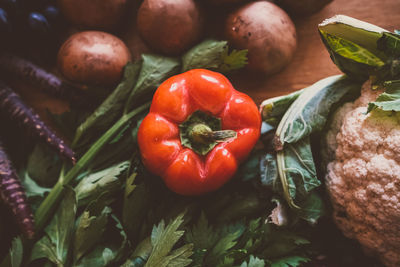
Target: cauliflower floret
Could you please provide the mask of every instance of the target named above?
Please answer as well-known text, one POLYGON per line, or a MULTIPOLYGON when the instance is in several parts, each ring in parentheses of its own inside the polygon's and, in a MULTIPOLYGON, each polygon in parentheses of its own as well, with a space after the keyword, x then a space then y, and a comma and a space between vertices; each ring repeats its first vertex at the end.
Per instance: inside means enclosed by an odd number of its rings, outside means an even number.
POLYGON ((326 136, 327 150, 334 154, 336 158, 331 158, 327 168, 326 183, 334 208, 334 218, 338 226, 346 236, 357 239, 368 252, 379 256, 384 264, 390 267, 400 266, 400 115, 391 113, 378 111, 366 114, 368 103, 375 100, 382 91, 372 90, 370 82, 366 82, 363 87, 360 98, 353 103, 346 104, 335 113, 331 127, 326 136))

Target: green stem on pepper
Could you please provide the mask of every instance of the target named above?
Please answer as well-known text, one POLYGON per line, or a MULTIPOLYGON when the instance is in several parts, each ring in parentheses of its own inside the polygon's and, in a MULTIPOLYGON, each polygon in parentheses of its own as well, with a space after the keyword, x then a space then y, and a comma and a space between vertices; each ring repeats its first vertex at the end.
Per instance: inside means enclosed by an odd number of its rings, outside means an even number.
POLYGON ((232 138, 236 138, 237 137, 237 133, 235 131, 231 130, 223 130, 213 131, 207 124, 201 123, 199 123, 194 125, 191 127, 189 135, 193 142, 199 143, 202 144, 207 144, 211 142, 222 142, 232 138))
POLYGON ((86 168, 106 144, 110 142, 117 132, 121 130, 132 118, 150 107, 150 102, 143 105, 122 116, 108 131, 103 134, 79 160, 73 168, 68 171, 65 176, 61 176, 56 184, 39 207, 35 214, 35 224, 36 232, 39 233, 44 228, 45 224, 55 210, 64 190, 64 186, 69 184, 78 176, 80 172, 86 168))
POLYGON ((180 133, 180 137, 182 145, 191 149, 200 155, 205 155, 213 149, 218 143, 226 141, 229 139, 233 139, 237 137, 236 131, 232 130, 221 130, 221 120, 202 111, 198 110, 190 115, 184 122, 179 125, 180 133))

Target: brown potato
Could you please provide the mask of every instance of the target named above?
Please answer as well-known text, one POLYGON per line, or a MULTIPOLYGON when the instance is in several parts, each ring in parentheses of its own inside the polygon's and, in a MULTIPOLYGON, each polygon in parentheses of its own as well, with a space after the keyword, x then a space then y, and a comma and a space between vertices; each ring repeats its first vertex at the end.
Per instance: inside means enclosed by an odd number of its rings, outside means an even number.
POLYGON ((279 7, 267 1, 257 1, 245 5, 228 16, 225 26, 225 35, 230 44, 237 49, 248 49, 248 70, 259 72, 266 74, 273 74, 278 72, 289 63, 296 49, 297 44, 295 27, 292 21, 286 13, 279 7))
POLYGON ((120 39, 108 33, 97 31, 85 31, 73 35, 67 40, 63 44, 58 53, 57 61, 59 70, 65 78, 73 82, 90 85, 105 86, 111 86, 116 84, 121 80, 123 68, 131 58, 129 50, 120 39))
POLYGON ((85 29, 91 29, 112 30, 120 23, 125 14, 127 2, 127 0, 58 0, 59 6, 65 18, 77 27, 85 29))
POLYGON ((198 41, 201 37, 203 29, 203 19, 198 4, 193 0, 144 0, 138 11, 137 18, 137 27, 141 36, 151 48, 164 54, 171 55, 179 55, 198 41))

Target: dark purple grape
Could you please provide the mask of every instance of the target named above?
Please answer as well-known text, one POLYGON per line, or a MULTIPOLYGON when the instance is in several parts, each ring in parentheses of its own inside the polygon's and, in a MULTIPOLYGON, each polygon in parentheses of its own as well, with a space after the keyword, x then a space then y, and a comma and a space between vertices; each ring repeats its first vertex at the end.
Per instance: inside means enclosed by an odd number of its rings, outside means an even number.
POLYGON ((28 19, 28 24, 29 28, 38 33, 42 34, 46 34, 49 32, 50 28, 50 26, 47 19, 46 18, 43 14, 37 12, 33 12, 29 14, 28 19))
POLYGON ((6 11, 2 8, 0 8, 0 32, 3 33, 7 33, 11 32, 11 23, 10 23, 8 15, 6 11))

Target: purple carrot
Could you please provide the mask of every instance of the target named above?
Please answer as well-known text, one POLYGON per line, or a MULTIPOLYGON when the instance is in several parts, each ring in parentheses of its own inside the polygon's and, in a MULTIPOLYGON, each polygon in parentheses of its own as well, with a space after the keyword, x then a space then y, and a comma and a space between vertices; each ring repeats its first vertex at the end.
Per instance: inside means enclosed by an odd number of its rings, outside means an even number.
POLYGON ((27 198, 20 181, 7 155, 0 140, 0 196, 4 203, 10 208, 13 213, 16 220, 23 234, 27 237, 31 239, 34 235, 34 221, 32 212, 30 207, 27 201, 27 198))
POLYGON ((23 128, 34 137, 38 139, 43 141, 58 152, 61 156, 67 159, 71 160, 72 164, 76 162, 74 153, 68 146, 64 144, 63 140, 56 136, 56 134, 46 126, 44 122, 40 119, 38 115, 33 112, 12 89, 2 82, 0 80, 0 113, 5 114, 14 121, 20 124, 21 127, 23 128))
POLYGON ((59 98, 70 100, 76 102, 80 102, 83 100, 79 95, 78 91, 75 87, 68 83, 62 80, 53 74, 43 69, 37 65, 27 60, 11 54, 5 53, 0 53, 0 72, 15 79, 21 80, 38 87, 44 92, 49 95, 59 98))

